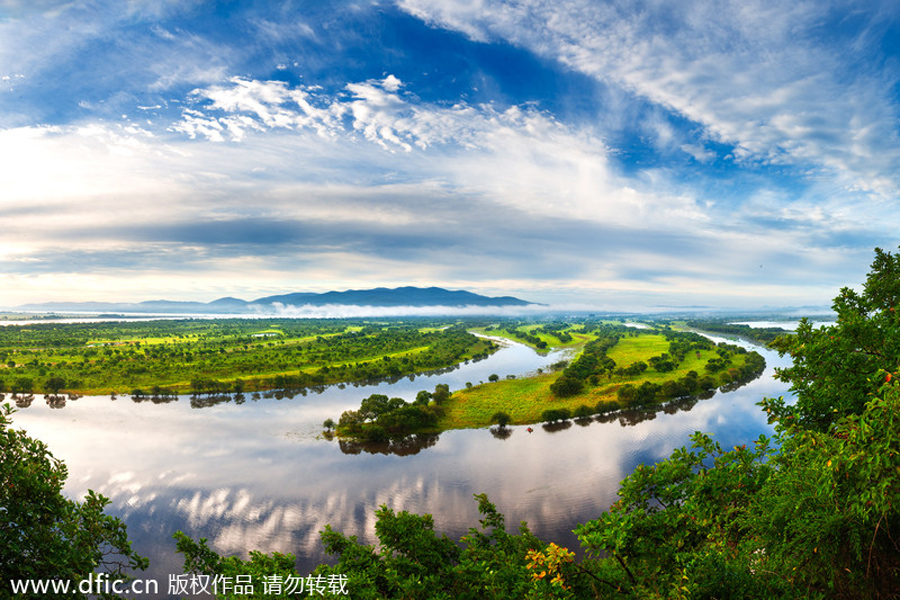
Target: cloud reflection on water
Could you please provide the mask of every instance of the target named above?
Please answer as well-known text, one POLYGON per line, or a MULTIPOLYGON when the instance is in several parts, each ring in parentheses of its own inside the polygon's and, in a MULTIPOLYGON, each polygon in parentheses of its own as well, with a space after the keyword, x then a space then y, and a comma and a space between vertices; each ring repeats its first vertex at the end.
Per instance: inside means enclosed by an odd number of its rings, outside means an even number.
MULTIPOLYGON (((61 410, 51 410, 41 401, 15 415, 15 422, 46 443, 71 469, 66 493, 80 498, 91 488, 112 499, 112 512, 124 518, 138 550, 153 557, 153 571, 162 580, 181 565, 170 536, 176 530, 208 539, 215 550, 227 554, 243 554, 250 549, 296 553, 303 569, 325 560, 318 535, 326 524, 368 543, 374 542, 374 511, 383 504, 393 509, 434 515, 436 528, 458 538, 478 520, 474 494, 485 492, 505 515, 511 530, 523 519, 538 535, 572 544, 570 529, 576 524, 600 515, 615 500, 619 481, 640 462, 656 462, 687 442, 694 430, 713 433, 724 446, 747 441, 770 429, 756 403, 762 396, 785 394, 784 385, 770 379, 777 354, 765 353, 770 364, 763 377, 732 393, 721 394, 669 415, 663 411, 635 424, 628 416, 554 432, 511 426, 508 439, 498 439, 487 429, 443 432, 436 444, 408 456, 374 453, 344 454, 338 442, 315 437, 324 418, 335 416, 377 388, 331 387, 324 392, 280 400, 272 398, 193 409, 184 398, 170 404, 134 403, 127 399, 81 398, 61 410)), ((486 378, 483 373, 530 370, 556 360, 555 356, 537 357, 516 369, 508 359, 526 352, 516 347, 504 349, 494 358, 439 376, 452 381, 486 378)), ((390 394, 414 396, 415 390, 433 388, 434 380, 422 377, 397 383, 390 394)))

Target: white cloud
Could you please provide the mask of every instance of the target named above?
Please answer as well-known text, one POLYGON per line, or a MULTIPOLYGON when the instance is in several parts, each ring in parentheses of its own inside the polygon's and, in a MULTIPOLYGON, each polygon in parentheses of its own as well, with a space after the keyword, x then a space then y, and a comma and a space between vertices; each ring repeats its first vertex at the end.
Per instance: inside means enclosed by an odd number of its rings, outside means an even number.
MULTIPOLYGON (((598 3, 587 0, 466 1, 462 0, 398 0, 399 7, 433 25, 456 30, 478 41, 503 39, 613 85, 620 86, 703 126, 710 139, 736 146, 736 159, 812 167, 837 179, 845 188, 894 197, 900 189, 900 146, 896 130, 897 108, 889 94, 898 78, 893 71, 859 67, 856 61, 865 60, 866 43, 839 45, 818 42, 815 31, 833 8, 826 3, 807 1, 787 4, 765 0, 710 3, 701 0, 677 3, 677 9, 653 3, 598 3)), ((864 6, 872 23, 883 17, 878 11, 889 7, 864 6)))
MULTIPOLYGON (((587 130, 574 131, 535 108, 514 106, 501 111, 489 106, 472 106, 460 103, 448 107, 415 102, 400 93, 403 84, 392 74, 382 80, 346 84, 351 96, 329 96, 313 88, 291 88, 282 82, 232 79, 230 83, 191 92, 200 102, 186 112, 174 130, 216 141, 242 141, 247 131, 286 130, 297 132, 313 131, 342 146, 354 132, 385 150, 400 149, 408 155, 399 168, 394 158, 354 150, 355 155, 386 165, 423 181, 440 181, 450 188, 531 213, 650 227, 708 220, 691 197, 656 179, 662 174, 647 172, 643 180, 621 178, 610 167, 605 143, 587 130)), ((694 155, 704 157, 700 149, 695 149, 694 155)))
MULTIPOLYGON (((508 293, 531 299, 589 303, 591 298, 612 298, 604 308, 633 304, 640 296, 697 303, 676 289, 734 301, 749 288, 738 286, 732 296, 720 291, 740 282, 749 266, 796 262, 804 251, 774 229, 735 234, 700 207, 690 190, 679 188, 660 170, 625 178, 610 166, 604 142, 587 131, 574 131, 545 113, 528 107, 448 106, 423 104, 384 79, 348 85, 349 95, 330 96, 311 87, 293 88, 282 83, 240 79, 194 92, 195 103, 171 134, 151 133, 130 124, 18 129, 0 132, 0 159, 12 167, 0 209, 24 233, 6 237, 10 250, 0 257, 11 270, 3 279, 2 305, 21 297, 96 299, 95 289, 116 289, 127 280, 130 300, 143 300, 146 288, 166 297, 184 298, 187 291, 206 300, 229 293, 227 287, 281 291, 323 286, 328 290, 389 284, 443 285, 478 289, 478 281, 493 281, 493 294, 508 293), (255 219, 274 225, 268 241, 241 234, 255 219), (72 268, 70 257, 79 257, 79 275, 49 276, 72 268), (311 235, 284 235, 283 228, 301 227, 311 235), (243 223, 213 234, 220 223, 243 223), (402 160, 384 148, 403 149, 402 160)), ((769 293, 792 286, 794 280, 752 289, 769 293)), ((797 273, 792 265, 779 265, 782 272, 797 273)), ((803 216, 772 214, 788 221, 803 216)))
POLYGON ((310 102, 311 93, 303 88, 289 89, 285 82, 248 80, 240 77, 232 77, 228 84, 193 90, 190 95, 198 99, 211 101, 205 109, 239 116, 215 117, 194 109, 185 109, 183 122, 174 125, 174 130, 187 133, 193 137, 204 135, 219 142, 223 139, 221 133, 227 129, 234 140, 242 139, 246 129, 258 129, 276 128, 297 129, 310 128, 325 136, 339 126, 339 121, 344 109, 338 104, 319 109, 310 102))
POLYGON ((716 158, 716 154, 699 144, 682 144, 680 149, 691 156, 697 161, 702 163, 706 163, 716 158))

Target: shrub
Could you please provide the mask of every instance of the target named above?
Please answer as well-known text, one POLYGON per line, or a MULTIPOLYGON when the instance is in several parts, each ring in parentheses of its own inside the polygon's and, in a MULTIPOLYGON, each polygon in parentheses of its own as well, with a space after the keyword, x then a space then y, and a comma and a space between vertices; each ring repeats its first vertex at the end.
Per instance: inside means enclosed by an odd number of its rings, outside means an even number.
POLYGON ((550 385, 550 390, 558 397, 562 398, 572 396, 582 391, 583 387, 583 383, 578 379, 563 374, 559 376, 555 382, 550 385))
POLYGON ((566 408, 559 408, 557 409, 549 409, 542 412, 541 417, 543 421, 552 423, 554 422, 568 420, 571 416, 570 411, 566 408))
MULTIPOLYGON (((28 436, 24 431, 11 429, 10 415, 14 412, 9 405, 0 408, 0 540, 0 580, 4 598, 12 579, 56 579, 78 581, 96 569, 109 574, 112 581, 124 579, 127 569, 146 569, 149 561, 132 551, 124 523, 117 518, 104 514, 104 508, 110 500, 90 490, 83 503, 70 500, 61 493, 67 477, 66 467, 50 453, 45 444, 28 436)), ((84 594, 76 593, 72 598, 87 598, 84 594)))
POLYGON ((594 414, 594 410, 589 407, 589 406, 582 404, 574 410, 573 415, 576 419, 581 419, 590 418, 594 414))

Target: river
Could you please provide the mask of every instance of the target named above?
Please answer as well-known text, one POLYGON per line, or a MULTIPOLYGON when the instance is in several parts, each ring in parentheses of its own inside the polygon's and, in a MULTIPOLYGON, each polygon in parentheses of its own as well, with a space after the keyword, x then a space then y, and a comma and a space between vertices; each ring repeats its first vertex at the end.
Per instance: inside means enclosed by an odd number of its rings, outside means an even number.
POLYGON ((756 402, 763 397, 786 395, 787 385, 773 380, 773 368, 789 364, 773 352, 752 346, 767 358, 765 374, 744 387, 697 402, 688 409, 569 425, 560 429, 511 427, 508 438, 498 438, 487 429, 448 431, 421 447, 408 448, 405 455, 375 452, 344 453, 339 443, 321 438, 322 421, 355 406, 370 393, 383 393, 412 400, 417 392, 445 382, 453 389, 487 380, 490 374, 522 376, 560 360, 562 352, 541 355, 520 344, 511 344, 485 360, 464 364, 452 371, 371 386, 330 386, 323 391, 286 398, 264 397, 194 409, 188 396, 169 403, 133 402, 130 398, 84 397, 55 410, 39 398, 13 416, 14 425, 45 441, 70 470, 65 493, 80 499, 90 488, 112 499, 107 511, 124 519, 136 551, 151 558, 151 569, 140 576, 156 579, 164 592, 170 574, 181 573, 181 557, 175 553, 171 534, 178 529, 195 538, 206 537, 218 553, 245 555, 249 549, 295 553, 302 574, 326 559, 317 534, 325 525, 374 543, 374 512, 380 505, 434 516, 436 528, 456 540, 478 521, 475 493, 486 492, 506 518, 511 532, 524 520, 539 537, 576 549, 579 545, 571 530, 579 523, 595 518, 615 501, 619 482, 639 464, 659 461, 684 444, 695 430, 713 434, 726 448, 772 432, 756 402))

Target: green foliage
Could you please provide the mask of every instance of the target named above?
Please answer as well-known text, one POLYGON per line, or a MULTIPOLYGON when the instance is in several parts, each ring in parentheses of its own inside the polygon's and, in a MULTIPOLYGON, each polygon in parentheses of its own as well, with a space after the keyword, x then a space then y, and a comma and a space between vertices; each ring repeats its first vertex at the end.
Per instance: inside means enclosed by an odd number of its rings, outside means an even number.
POLYGON ((563 398, 575 395, 582 391, 584 386, 581 380, 562 374, 557 379, 550 387, 551 392, 558 397, 563 398))
POLYGON ((435 391, 431 395, 431 399, 437 404, 441 404, 447 400, 451 397, 452 393, 449 388, 449 384, 438 384, 435 387, 435 391))
POLYGON ((768 442, 761 438, 753 450, 742 447, 726 452, 707 436, 695 433, 692 448, 676 450, 669 459, 653 466, 640 466, 621 483, 618 502, 598 519, 579 526, 575 532, 590 555, 596 557, 595 572, 634 598, 691 597, 756 597, 756 584, 748 571, 748 564, 737 550, 747 532, 741 516, 771 471, 764 460, 768 452, 768 442))
POLYGON ((10 370, 9 381, 18 382, 17 393, 75 391, 105 393, 159 387, 201 395, 218 395, 270 389, 297 389, 337 382, 367 381, 448 367, 466 359, 484 357, 497 349, 493 342, 476 337, 459 325, 431 319, 386 320, 377 325, 361 320, 270 319, 174 320, 170 321, 97 323, 38 323, 0 327, 0 355, 10 370))
POLYGON ((644 361, 637 361, 626 367, 620 367, 615 371, 617 375, 620 375, 630 377, 634 377, 638 376, 647 370, 648 366, 644 361))
POLYGON ((431 429, 437 426, 437 416, 435 412, 427 407, 419 405, 405 405, 383 415, 376 421, 377 425, 383 427, 388 435, 405 435, 425 429, 431 429))
POLYGON ((582 404, 573 411, 572 416, 577 419, 586 419, 591 417, 596 411, 590 407, 586 405, 582 404))
POLYGON ((757 527, 766 555, 766 567, 780 573, 793 587, 823 590, 825 596, 848 598, 894 598, 900 587, 900 386, 893 382, 882 387, 860 413, 841 418, 829 432, 811 430, 789 420, 781 431, 782 450, 773 461, 777 469, 758 499, 757 527))
MULTIPOLYGON (((337 564, 317 566, 312 575, 327 578, 345 577, 347 595, 325 593, 324 597, 348 597, 360 600, 392 598, 408 598, 441 600, 460 599, 464 600, 565 597, 590 597, 590 585, 585 575, 567 560, 568 552, 554 545, 549 546, 538 540, 523 523, 517 535, 506 533, 503 517, 484 494, 476 495, 482 517, 479 528, 473 528, 457 542, 436 533, 431 515, 416 515, 404 511, 396 512, 383 505, 377 510, 375 532, 379 542, 377 547, 360 544, 354 536, 346 536, 327 525, 321 536, 327 552, 338 557, 337 564), (555 573, 566 586, 565 595, 547 595, 544 588, 551 584, 549 577, 537 579, 533 576, 538 553, 551 562, 555 573)), ((298 576, 290 555, 251 553, 249 561, 234 557, 222 558, 209 548, 205 539, 195 542, 179 531, 176 535, 178 551, 185 556, 184 568, 186 573, 209 575, 233 576, 248 574, 259 580, 276 573, 284 579, 298 576)), ((279 598, 283 596, 265 596, 258 587, 250 598, 279 598)))
POLYGON ((12 394, 25 394, 32 393, 34 385, 32 379, 25 377, 17 377, 14 381, 11 387, 12 394))
POLYGON ((491 419, 491 423, 496 424, 501 428, 503 428, 510 423, 511 419, 510 415, 505 412, 499 411, 492 415, 491 419))
POLYGON ((400 398, 393 398, 389 399, 388 396, 381 394, 373 394, 361 401, 359 412, 365 420, 376 420, 381 416, 398 408, 406 404, 404 400, 400 398))
POLYGON ((640 466, 620 484, 620 498, 606 514, 575 529, 592 559, 592 571, 635 598, 891 598, 900 585, 900 404, 900 389, 896 382, 884 387, 860 414, 842 419, 829 433, 810 430, 793 423, 780 427, 774 443, 762 436, 751 449, 743 446, 726 451, 704 434, 694 434, 691 449, 682 448, 655 466, 640 466))
POLYGON ((346 411, 341 415, 337 429, 338 436, 354 437, 371 442, 379 442, 434 430, 437 426, 442 409, 440 405, 452 396, 448 384, 437 384, 433 393, 422 391, 418 393, 415 401, 411 404, 400 398, 390 398, 382 394, 373 394, 361 401, 360 408, 356 411, 346 411))
POLYGON ((876 256, 861 293, 844 287, 831 305, 837 316, 836 325, 816 328, 806 319, 801 321, 795 335, 779 338, 771 345, 783 355, 788 353, 794 361, 791 367, 777 370, 778 378, 790 383, 797 396, 796 404, 772 403, 769 407, 775 417, 783 421, 790 416, 807 427, 824 431, 841 417, 860 413, 886 377, 878 372, 896 373, 900 362, 900 257, 876 248, 876 256))
MULTIPOLYGON (((148 561, 131 550, 124 523, 103 512, 109 500, 91 490, 82 503, 64 498, 61 492, 68 474, 65 465, 51 455, 45 444, 28 436, 24 431, 12 429, 10 415, 14 412, 7 403, 0 409, 0 539, 0 596, 9 592, 10 581, 16 579, 57 579, 78 582, 97 570, 110 574, 111 581, 124 579, 129 569, 146 569, 148 561)), ((83 594, 73 593, 70 598, 83 598, 83 594)))
POLYGON ((669 354, 665 353, 659 356, 655 356, 648 359, 649 366, 658 372, 668 372, 673 370, 677 367, 678 361, 674 360, 669 354))
POLYGON ((559 408, 555 409, 548 409, 542 412, 541 417, 544 422, 554 423, 558 421, 564 421, 571 418, 571 412, 566 408, 559 408))
POLYGON ((618 410, 620 407, 619 403, 613 400, 601 400, 596 403, 593 413, 598 414, 604 414, 618 410))

